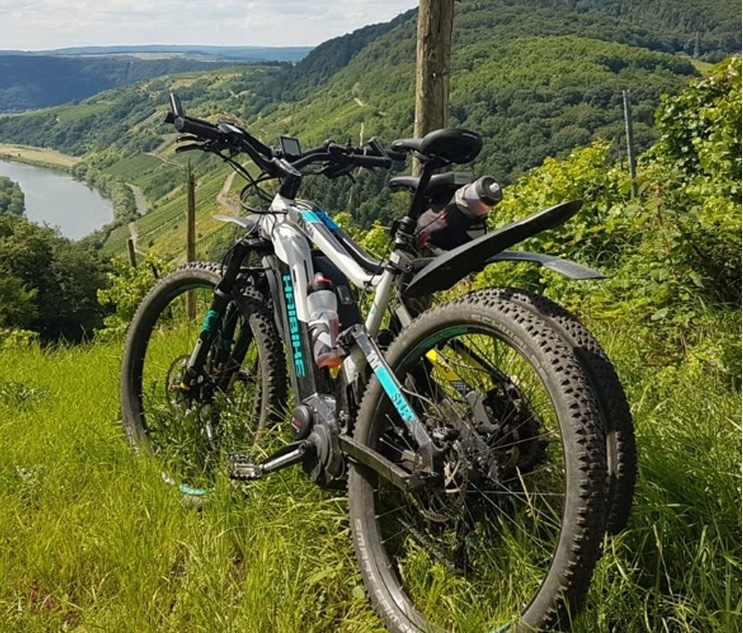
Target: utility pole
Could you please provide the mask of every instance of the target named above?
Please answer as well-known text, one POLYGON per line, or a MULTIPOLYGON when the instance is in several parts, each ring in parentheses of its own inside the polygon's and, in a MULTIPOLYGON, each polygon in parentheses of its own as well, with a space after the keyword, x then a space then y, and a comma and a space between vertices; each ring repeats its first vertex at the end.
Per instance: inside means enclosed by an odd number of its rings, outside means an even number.
MULTIPOLYGON (((186 262, 196 261, 195 217, 195 181, 189 160, 187 167, 187 211, 186 234, 186 262)), ((196 314, 195 303, 195 298, 192 291, 188 291, 186 304, 187 316, 191 320, 195 319, 196 314)))
MULTIPOLYGON (((417 28, 416 95, 415 106, 414 137, 420 138, 429 132, 447 126, 451 46, 453 25, 454 0, 420 0, 417 28)), ((418 166, 416 161, 414 165, 414 174, 418 166)))
POLYGON ((135 248, 134 241, 132 237, 127 238, 127 248, 129 261, 131 268, 136 268, 137 265, 135 248))
POLYGON ((632 197, 636 197, 637 193, 636 176, 636 164, 634 147, 633 132, 631 113, 631 108, 628 90, 623 90, 624 111, 627 149, 632 197))

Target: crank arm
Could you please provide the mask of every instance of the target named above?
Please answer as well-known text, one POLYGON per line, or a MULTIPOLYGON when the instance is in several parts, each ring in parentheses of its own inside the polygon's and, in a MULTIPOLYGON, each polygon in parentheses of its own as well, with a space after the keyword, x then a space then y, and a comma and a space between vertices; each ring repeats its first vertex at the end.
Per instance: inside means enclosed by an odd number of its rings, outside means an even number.
POLYGON ((285 445, 265 461, 256 464, 252 456, 236 454, 228 456, 229 478, 240 480, 252 480, 259 479, 266 475, 288 467, 303 461, 306 454, 313 446, 312 442, 305 440, 285 445))
POLYGON ((374 471, 384 479, 396 487, 404 491, 412 491, 426 484, 427 480, 416 474, 409 473, 379 453, 347 436, 340 436, 341 448, 350 458, 374 471))

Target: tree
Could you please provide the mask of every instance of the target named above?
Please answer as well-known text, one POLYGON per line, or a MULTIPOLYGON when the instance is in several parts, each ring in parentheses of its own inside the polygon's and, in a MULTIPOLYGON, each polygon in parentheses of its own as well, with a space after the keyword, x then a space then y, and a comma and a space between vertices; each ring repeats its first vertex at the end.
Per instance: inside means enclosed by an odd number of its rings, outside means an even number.
POLYGON ((82 340, 102 324, 104 311, 97 302, 97 291, 106 285, 105 272, 109 266, 97 254, 61 236, 52 229, 35 225, 22 217, 4 214, 0 218, 0 326, 25 328, 39 333, 43 342, 62 340, 74 342, 82 340))
POLYGON ((8 178, 0 176, 0 214, 9 213, 17 215, 23 215, 25 211, 25 197, 19 185, 8 178))

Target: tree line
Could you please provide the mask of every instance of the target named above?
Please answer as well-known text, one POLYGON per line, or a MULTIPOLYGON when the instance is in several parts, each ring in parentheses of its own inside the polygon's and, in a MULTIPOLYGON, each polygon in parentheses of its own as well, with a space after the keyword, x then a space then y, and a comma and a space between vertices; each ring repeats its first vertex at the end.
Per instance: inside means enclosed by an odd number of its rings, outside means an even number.
POLYGON ((17 215, 23 215, 25 212, 25 197, 20 187, 17 183, 6 177, 0 175, 0 215, 7 213, 17 215))

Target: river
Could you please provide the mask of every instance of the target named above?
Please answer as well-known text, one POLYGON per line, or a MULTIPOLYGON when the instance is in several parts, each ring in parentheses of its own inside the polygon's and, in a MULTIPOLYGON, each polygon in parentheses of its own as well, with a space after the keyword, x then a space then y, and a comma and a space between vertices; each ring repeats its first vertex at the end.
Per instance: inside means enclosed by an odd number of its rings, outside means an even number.
POLYGON ((23 191, 25 198, 26 217, 34 223, 58 227, 63 236, 76 240, 111 222, 113 218, 113 210, 111 202, 94 189, 63 172, 20 163, 0 160, 0 176, 5 176, 18 183, 23 191))

